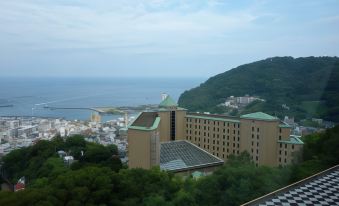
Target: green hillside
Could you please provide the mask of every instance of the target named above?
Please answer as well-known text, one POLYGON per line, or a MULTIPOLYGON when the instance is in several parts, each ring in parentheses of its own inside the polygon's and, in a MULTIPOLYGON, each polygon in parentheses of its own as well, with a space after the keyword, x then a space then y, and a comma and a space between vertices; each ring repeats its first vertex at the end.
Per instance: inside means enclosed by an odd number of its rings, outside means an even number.
POLYGON ((298 119, 313 117, 323 118, 332 121, 339 122, 339 57, 307 57, 303 58, 283 57, 274 57, 240 66, 210 78, 199 86, 183 93, 179 99, 179 105, 193 111, 205 111, 217 113, 221 113, 225 112, 225 108, 216 105, 224 102, 228 96, 243 96, 247 94, 260 97, 266 100, 265 102, 255 102, 247 106, 242 113, 257 111, 261 111, 281 117, 286 115, 290 116, 294 116, 298 119), (286 104, 290 108, 289 110, 282 108, 282 104, 286 104))

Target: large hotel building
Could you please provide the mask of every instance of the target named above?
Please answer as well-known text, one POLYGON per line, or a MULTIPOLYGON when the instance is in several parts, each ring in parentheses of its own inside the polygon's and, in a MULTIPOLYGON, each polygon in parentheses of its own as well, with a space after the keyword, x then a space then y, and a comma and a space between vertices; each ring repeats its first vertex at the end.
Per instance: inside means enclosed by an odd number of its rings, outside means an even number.
MULTIPOLYGON (((164 169, 170 170, 177 167, 182 164, 187 166, 190 162, 185 160, 185 157, 191 155, 190 161, 195 161, 194 165, 201 165, 206 164, 210 166, 216 166, 221 164, 228 159, 230 155, 237 155, 244 151, 247 151, 256 165, 283 166, 299 160, 300 151, 303 147, 303 143, 298 136, 291 135, 291 127, 277 118, 267 114, 259 112, 243 115, 239 117, 232 117, 221 115, 217 115, 197 113, 190 113, 185 109, 180 107, 172 100, 169 95, 159 104, 159 108, 155 111, 146 111, 141 113, 128 127, 128 146, 129 168, 150 168, 157 165, 164 169), (188 147, 210 156, 203 157, 205 161, 198 159, 197 154, 182 154, 184 157, 179 157, 172 152, 179 152, 174 147, 178 148, 183 146, 178 145, 172 146, 171 154, 166 150, 169 142, 184 142, 188 147), (172 158, 172 162, 165 161, 170 156, 176 155, 176 159, 172 158), (210 158, 207 162, 206 158, 210 158)), ((187 152, 191 152, 190 149, 181 149, 187 152)))

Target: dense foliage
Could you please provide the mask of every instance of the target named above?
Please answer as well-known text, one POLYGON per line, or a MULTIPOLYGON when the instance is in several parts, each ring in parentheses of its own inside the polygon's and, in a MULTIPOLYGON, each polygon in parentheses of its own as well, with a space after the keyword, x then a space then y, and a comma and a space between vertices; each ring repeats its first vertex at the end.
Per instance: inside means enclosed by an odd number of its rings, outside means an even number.
POLYGON ((91 166, 108 167, 116 171, 120 169, 122 165, 118 155, 118 151, 116 145, 105 146, 107 147, 98 144, 86 142, 83 137, 79 135, 72 136, 65 141, 59 137, 55 138, 51 141, 47 141, 43 140, 38 142, 33 146, 15 150, 3 158, 3 166, 9 179, 14 181, 25 175, 26 181, 34 181, 40 178, 44 178, 48 177, 53 178, 69 169, 65 167, 62 157, 61 159, 56 152, 62 150, 73 156, 77 161, 72 164, 72 168, 79 169, 85 166, 91 166), (81 151, 83 151, 83 156, 81 155, 81 151))
POLYGON ((28 176, 31 180, 26 189, 18 192, 0 192, 0 205, 128 205, 145 205, 149 206, 162 205, 166 206, 189 205, 238 205, 279 188, 324 169, 339 163, 339 126, 322 133, 304 137, 305 144, 303 154, 305 161, 301 164, 280 168, 274 168, 262 166, 256 167, 247 152, 236 157, 232 155, 225 165, 209 176, 196 180, 192 178, 182 178, 155 168, 151 170, 135 169, 123 169, 120 162, 115 160, 116 148, 112 147, 106 147, 90 143, 83 142, 81 137, 73 137, 65 142, 59 139, 48 142, 42 142, 32 147, 22 149, 11 152, 4 160, 5 167, 12 172, 14 178, 24 175, 28 176), (79 162, 70 167, 65 166, 55 154, 55 149, 60 147, 76 155, 80 149, 84 151, 84 156, 78 156, 79 162), (22 162, 21 158, 26 158, 22 162), (38 161, 34 165, 33 161, 38 161), (41 151, 37 151, 38 147, 41 151))
POLYGON ((339 57, 311 57, 303 58, 281 57, 274 57, 248 64, 243 65, 210 78, 199 86, 183 93, 179 99, 179 105, 193 111, 207 111, 216 113, 220 113, 226 111, 221 107, 216 106, 224 102, 228 96, 243 96, 247 94, 258 96, 266 100, 265 102, 256 102, 248 106, 242 113, 261 111, 282 117, 286 115, 290 116, 294 116, 298 119, 310 117, 315 117, 322 118, 339 123, 339 57), (290 109, 283 109, 282 104, 286 104, 290 109))

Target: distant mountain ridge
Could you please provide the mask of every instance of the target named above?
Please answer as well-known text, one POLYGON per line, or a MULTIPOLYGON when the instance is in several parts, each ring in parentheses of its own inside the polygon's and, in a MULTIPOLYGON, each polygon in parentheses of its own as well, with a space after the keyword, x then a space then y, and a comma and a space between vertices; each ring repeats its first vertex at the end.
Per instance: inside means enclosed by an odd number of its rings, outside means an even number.
POLYGON ((217 105, 224 102, 228 96, 233 96, 255 95, 266 100, 265 102, 255 102, 247 107, 244 112, 262 111, 274 115, 281 117, 287 115, 294 116, 298 119, 313 117, 339 122, 339 57, 303 57, 299 58, 287 57, 275 57, 243 65, 230 70, 210 78, 199 86, 183 93, 178 100, 179 106, 184 107, 192 111, 206 111, 216 113, 224 113, 225 109, 217 105), (281 104, 286 104, 290 109, 283 108, 281 104))

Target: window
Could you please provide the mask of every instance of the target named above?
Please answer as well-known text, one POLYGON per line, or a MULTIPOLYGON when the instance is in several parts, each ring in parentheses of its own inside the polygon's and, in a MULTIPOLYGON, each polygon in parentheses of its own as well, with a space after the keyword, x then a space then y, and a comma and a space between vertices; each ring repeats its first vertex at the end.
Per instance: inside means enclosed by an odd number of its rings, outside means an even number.
POLYGON ((259 132, 259 128, 257 128, 257 132, 259 132))

